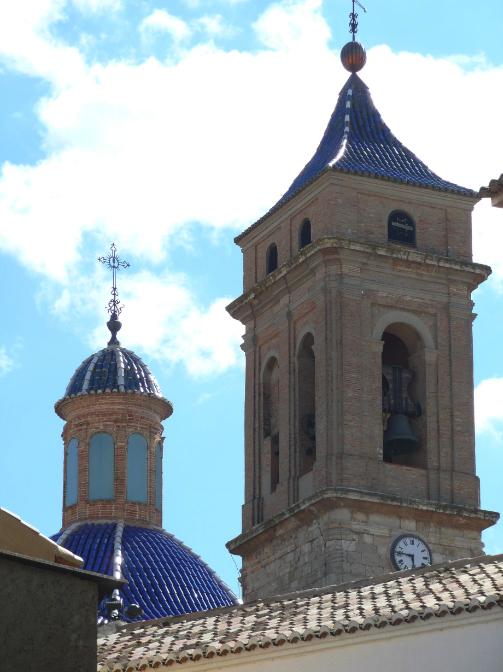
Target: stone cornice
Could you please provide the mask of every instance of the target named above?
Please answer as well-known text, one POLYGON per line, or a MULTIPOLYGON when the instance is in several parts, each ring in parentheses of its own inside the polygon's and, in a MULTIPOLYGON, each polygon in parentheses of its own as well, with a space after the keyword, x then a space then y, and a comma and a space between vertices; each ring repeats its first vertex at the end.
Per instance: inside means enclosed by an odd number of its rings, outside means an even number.
POLYGON ((345 487, 335 487, 325 489, 291 506, 270 519, 257 525, 228 542, 226 546, 231 553, 244 556, 257 543, 264 544, 275 532, 275 528, 288 519, 301 521, 305 526, 306 518, 318 518, 319 514, 332 508, 348 507, 359 510, 370 509, 375 512, 378 505, 380 513, 395 513, 400 510, 412 512, 415 519, 425 518, 434 519, 440 523, 471 529, 483 530, 499 521, 499 513, 441 502, 437 502, 406 498, 375 492, 368 492, 345 487))
POLYGON ((481 264, 429 253, 392 244, 370 243, 337 237, 323 237, 315 241, 284 263, 276 270, 228 305, 227 310, 234 317, 240 319, 238 315, 245 306, 253 304, 256 299, 281 279, 286 280, 286 276, 293 270, 318 253, 330 251, 348 251, 365 255, 370 255, 397 261, 409 263, 414 267, 425 267, 469 275, 474 289, 491 275, 491 267, 481 264))
POLYGON ((68 397, 64 397, 56 402, 54 407, 57 414, 61 419, 68 420, 74 416, 79 414, 82 410, 92 410, 92 407, 98 405, 103 407, 108 403, 122 403, 128 406, 134 405, 140 408, 145 408, 159 416, 159 421, 163 421, 172 415, 173 409, 172 403, 163 397, 159 397, 155 395, 136 392, 128 392, 108 391, 101 393, 95 392, 68 397))

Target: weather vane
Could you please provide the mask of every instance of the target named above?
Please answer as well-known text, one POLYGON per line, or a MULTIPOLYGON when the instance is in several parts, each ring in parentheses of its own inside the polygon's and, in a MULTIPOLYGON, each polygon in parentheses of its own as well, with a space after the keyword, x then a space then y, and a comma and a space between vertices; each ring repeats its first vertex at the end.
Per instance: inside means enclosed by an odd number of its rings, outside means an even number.
POLYGON ((110 314, 110 319, 107 323, 107 326, 112 333, 112 337, 107 345, 120 345, 116 335, 122 325, 118 318, 122 311, 123 307, 120 303, 118 296, 117 283, 117 271, 121 268, 127 268, 131 265, 126 261, 121 260, 116 253, 117 249, 114 243, 112 243, 108 256, 99 257, 98 261, 106 265, 107 269, 112 270, 112 287, 111 291, 112 297, 108 303, 107 310, 110 314))
POLYGON ((358 31, 358 14, 355 10, 355 5, 359 6, 366 14, 366 8, 357 0, 352 0, 352 11, 350 14, 350 18, 349 27, 353 37, 353 41, 356 41, 356 34, 358 31))
POLYGON ((364 66, 366 62, 366 53, 364 48, 360 43, 356 41, 356 34, 358 31, 358 14, 355 10, 355 4, 359 7, 366 13, 366 8, 357 0, 352 0, 352 11, 350 14, 349 28, 352 35, 352 40, 347 43, 341 50, 341 61, 345 69, 354 74, 360 71, 364 66))

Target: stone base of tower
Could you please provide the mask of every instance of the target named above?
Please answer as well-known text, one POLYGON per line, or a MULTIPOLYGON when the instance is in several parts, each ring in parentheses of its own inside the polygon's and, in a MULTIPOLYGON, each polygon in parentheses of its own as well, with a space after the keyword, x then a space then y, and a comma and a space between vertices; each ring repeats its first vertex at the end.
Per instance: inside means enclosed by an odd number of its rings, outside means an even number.
POLYGON ((227 547, 234 554, 242 556, 243 564, 241 579, 244 600, 249 601, 300 590, 339 584, 394 571, 390 556, 391 545, 398 535, 410 533, 421 537, 430 547, 434 564, 452 560, 483 555, 482 530, 494 524, 500 518, 497 513, 439 503, 410 500, 373 493, 364 493, 345 488, 328 489, 293 506, 266 522, 258 525, 228 543, 227 547))

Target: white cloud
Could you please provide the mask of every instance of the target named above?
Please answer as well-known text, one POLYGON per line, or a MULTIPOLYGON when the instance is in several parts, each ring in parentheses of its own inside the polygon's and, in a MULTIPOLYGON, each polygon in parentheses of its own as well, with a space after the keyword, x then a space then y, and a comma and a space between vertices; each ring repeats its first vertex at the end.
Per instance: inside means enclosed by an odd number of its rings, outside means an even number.
POLYGON ((15 365, 15 361, 12 355, 8 351, 5 346, 0 346, 0 377, 1 377, 9 373, 13 369, 15 365))
MULTIPOLYGON (((151 59, 139 64, 112 62, 105 65, 86 65, 78 51, 54 42, 47 33, 47 23, 58 19, 63 3, 45 1, 45 11, 38 9, 29 33, 35 41, 11 42, 3 50, 16 55, 21 69, 37 69, 57 84, 38 109, 46 134, 47 157, 34 166, 4 165, 0 185, 0 246, 36 270, 63 281, 66 268, 76 260, 84 232, 100 231, 104 237, 159 260, 163 257, 163 243, 173 234, 179 235, 188 222, 199 221, 211 227, 243 228, 274 203, 309 158, 318 143, 346 74, 328 47, 329 30, 321 14, 319 0, 270 6, 254 26, 258 37, 269 49, 251 53, 221 50, 213 45, 198 45, 167 64, 151 59), (63 66, 69 48, 74 58, 74 67, 63 66), (60 242, 58 250, 51 242, 56 236, 60 242)), ((395 54, 387 47, 372 48, 363 76, 389 125, 407 145, 444 177, 477 187, 501 171, 498 158, 503 154, 503 138, 494 132, 503 103, 503 69, 465 69, 449 60, 404 53, 395 54), (484 123, 480 122, 482 98, 484 102, 484 123)), ((488 221, 498 216, 482 206, 475 216, 475 247, 478 258, 495 254, 503 229, 488 221), (491 245, 483 245, 484 233, 491 228, 491 245)), ((0 20, 3 32, 22 24, 19 11, 0 20)), ((181 37, 188 33, 184 23, 173 31, 181 37)), ((168 15, 159 10, 157 14, 160 26, 168 15)))
POLYGON ((328 40, 330 36, 330 30, 321 13, 322 0, 305 0, 301 2, 293 0, 288 0, 284 2, 280 2, 270 5, 256 22, 254 26, 258 36, 263 44, 272 49, 279 51, 297 50, 305 48, 311 50, 322 51, 326 50, 328 40))
MULTIPOLYGON (((44 77, 53 87, 37 109, 45 134, 46 157, 34 165, 4 164, 0 178, 0 249, 11 253, 29 268, 61 284, 59 310, 63 312, 71 297, 63 298, 70 268, 78 261, 85 235, 115 241, 126 255, 131 249, 140 257, 163 261, 168 239, 186 237, 189 223, 198 222, 212 229, 229 228, 229 235, 253 222, 278 199, 315 150, 347 75, 329 46, 330 31, 322 15, 320 0, 275 3, 257 21, 253 29, 264 48, 247 53, 202 43, 181 52, 176 48, 165 63, 152 58, 138 64, 118 61, 89 65, 80 51, 52 38, 50 26, 64 16, 65 0, 24 0, 0 5, 0 61, 19 71, 44 77)), ((490 67, 480 58, 435 58, 409 53, 394 53, 384 46, 369 50, 368 63, 362 74, 382 115, 396 135, 443 177, 476 188, 502 173, 503 135, 497 133, 503 101, 503 68, 490 67)), ((218 308, 200 305, 188 289, 180 308, 173 308, 181 326, 176 334, 196 333, 190 343, 176 343, 197 371, 209 357, 211 368, 233 360, 233 346, 201 341, 197 333, 208 321, 220 325, 218 308)), ((498 213, 485 204, 476 207, 474 234, 476 259, 495 264, 495 274, 503 278, 503 263, 496 252, 503 247, 503 232, 498 213)), ((163 30, 180 43, 196 28, 159 9, 144 20, 143 32, 163 30)), ((173 336, 165 336, 168 317, 158 323, 160 337, 148 347, 171 362, 175 356, 173 336)))
POLYGON ((63 19, 67 0, 15 0, 17 1, 0 3, 0 60, 21 72, 27 74, 42 77, 54 85, 56 91, 70 82, 75 82, 85 74, 85 65, 78 49, 65 45, 50 35, 50 27, 63 19))
POLYGON ((475 387, 475 424, 477 433, 490 433, 494 435, 501 436, 503 417, 503 378, 490 378, 482 381, 475 387))
POLYGON ((142 20, 140 27, 140 31, 144 34, 159 33, 167 33, 176 42, 180 42, 190 37, 192 31, 187 23, 183 20, 171 14, 164 10, 157 9, 142 20))
MULTIPOLYGON (((165 366, 182 365, 192 377, 221 373, 231 367, 241 364, 243 355, 240 346, 243 329, 242 325, 231 318, 224 308, 232 299, 224 297, 214 299, 207 305, 202 304, 193 291, 187 278, 180 274, 174 275, 166 272, 159 274, 144 271, 134 274, 128 273, 120 278, 120 297, 126 307, 121 316, 123 327, 118 337, 125 346, 146 354, 150 362, 152 358, 165 366)), ((52 302, 53 309, 61 318, 75 323, 84 314, 89 323, 89 310, 93 311, 90 318, 96 325, 90 332, 89 346, 97 349, 104 347, 110 336, 105 326, 107 318, 104 308, 109 298, 104 290, 108 285, 106 274, 101 268, 91 276, 73 277, 71 286, 64 288, 59 294, 48 292, 43 300, 52 302)))
POLYGON ((223 16, 219 14, 214 14, 212 15, 206 15, 199 17, 196 21, 196 25, 204 32, 211 37, 228 37, 233 35, 236 33, 236 29, 230 25, 225 23, 223 16))
POLYGON ((73 4, 81 11, 85 13, 98 13, 106 11, 118 11, 123 7, 122 0, 72 0, 73 4))

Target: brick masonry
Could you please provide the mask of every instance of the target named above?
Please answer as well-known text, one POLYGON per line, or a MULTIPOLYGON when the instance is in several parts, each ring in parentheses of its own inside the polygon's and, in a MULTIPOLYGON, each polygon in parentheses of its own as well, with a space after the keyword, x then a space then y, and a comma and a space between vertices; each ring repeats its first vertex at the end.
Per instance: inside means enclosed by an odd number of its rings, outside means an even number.
MULTIPOLYGON (((476 475, 473 406, 472 327, 474 317, 471 293, 491 273, 489 267, 472 263, 471 238, 471 214, 475 199, 350 175, 327 172, 240 239, 244 263, 244 294, 230 305, 228 311, 246 326, 243 348, 246 354, 244 535, 323 489, 335 487, 474 509, 480 506, 478 479, 476 475), (383 461, 381 357, 383 331, 397 327, 413 335, 410 362, 423 415, 415 425, 424 452, 418 464, 391 464, 383 461), (311 473, 299 473, 298 349, 307 332, 313 336, 315 357, 316 459, 311 473), (269 447, 263 436, 263 373, 272 356, 278 361, 280 378, 279 431, 280 481, 273 491, 268 487, 269 447), (405 210, 416 222, 417 247, 412 248, 387 241, 387 222, 390 211, 405 210), (299 251, 298 230, 306 217, 311 220, 313 243, 299 251), (266 276, 265 253, 272 241, 278 246, 279 268, 266 276)), ((309 526, 295 526, 296 533, 278 531, 278 541, 242 546, 235 540, 228 545, 243 558, 243 582, 245 599, 302 587, 309 588, 390 569, 384 563, 390 540, 403 523, 394 520, 366 527, 349 507, 345 526, 336 525, 331 511, 309 526)), ((476 555, 481 552, 480 527, 469 539, 457 533, 456 513, 448 525, 435 523, 433 506, 422 533, 439 560, 476 555)), ((416 523, 418 514, 412 509, 405 519, 416 523)), ((375 502, 377 516, 382 504, 375 502)))
MULTIPOLYGON (((66 483, 64 483, 63 500, 63 528, 74 522, 89 520, 120 519, 132 522, 146 523, 162 526, 162 511, 155 507, 155 450, 158 443, 163 441, 161 420, 171 413, 169 404, 161 398, 133 393, 111 392, 100 394, 90 394, 64 399, 56 404, 56 412, 66 421, 62 434, 64 446, 73 438, 78 439, 78 502, 70 506, 64 506, 66 483), (115 452, 114 498, 110 500, 88 501, 88 447, 91 436, 98 432, 106 432, 111 434, 114 440, 115 452), (134 433, 140 433, 147 439, 148 449, 148 503, 144 504, 126 501, 127 438, 134 433)), ((63 470, 66 478, 66 462, 63 470)))
POLYGON ((309 498, 267 522, 254 528, 229 544, 231 552, 237 552, 245 558, 241 578, 243 589, 247 601, 304 589, 334 585, 367 577, 375 577, 395 570, 390 555, 392 543, 397 536, 410 533, 421 537, 429 546, 434 564, 456 559, 481 556, 483 548, 480 536, 481 530, 493 524, 498 517, 478 510, 438 505, 343 489, 325 490, 309 498))

